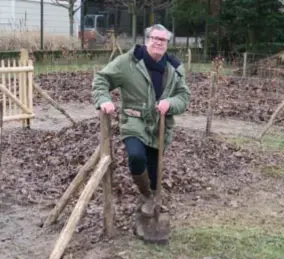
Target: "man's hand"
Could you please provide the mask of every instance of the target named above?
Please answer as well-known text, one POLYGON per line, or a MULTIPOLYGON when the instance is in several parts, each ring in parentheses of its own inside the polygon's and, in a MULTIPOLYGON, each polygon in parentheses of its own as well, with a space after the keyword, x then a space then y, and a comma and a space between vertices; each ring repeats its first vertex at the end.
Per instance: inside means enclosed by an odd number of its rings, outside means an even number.
POLYGON ((107 114, 110 114, 114 112, 115 111, 115 107, 113 103, 111 102, 106 102, 104 103, 100 106, 100 107, 103 112, 107 114))
POLYGON ((168 111, 170 107, 170 102, 167 100, 161 100, 157 106, 156 105, 157 110, 162 114, 160 115, 165 115, 168 111))

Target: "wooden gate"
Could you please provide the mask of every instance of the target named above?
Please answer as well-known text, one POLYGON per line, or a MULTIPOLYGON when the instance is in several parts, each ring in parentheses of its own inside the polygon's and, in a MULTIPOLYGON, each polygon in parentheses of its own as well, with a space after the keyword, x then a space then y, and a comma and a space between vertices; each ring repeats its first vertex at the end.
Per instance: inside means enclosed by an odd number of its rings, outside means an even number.
POLYGON ((3 121, 22 120, 22 127, 30 127, 30 121, 35 115, 33 111, 33 75, 34 69, 32 60, 28 60, 28 55, 23 51, 20 60, 1 60, 0 67, 0 87, 2 103, 3 115, 3 121))

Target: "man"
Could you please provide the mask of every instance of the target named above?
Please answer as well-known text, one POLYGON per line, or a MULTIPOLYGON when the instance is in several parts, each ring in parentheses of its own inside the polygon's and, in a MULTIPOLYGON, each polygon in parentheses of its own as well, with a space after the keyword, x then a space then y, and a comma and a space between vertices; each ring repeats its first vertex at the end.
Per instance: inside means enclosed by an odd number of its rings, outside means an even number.
POLYGON ((183 65, 175 58, 167 54, 167 47, 172 35, 164 26, 157 24, 145 29, 146 39, 145 46, 135 45, 132 49, 116 58, 95 75, 92 85, 92 91, 94 99, 95 107, 108 114, 114 113, 115 107, 110 96, 109 92, 117 88, 120 89, 121 102, 120 119, 120 132, 127 151, 129 167, 133 180, 142 195, 137 208, 145 215, 150 217, 154 215, 155 202, 153 200, 156 188, 157 180, 159 125, 159 121, 160 115, 165 115, 165 149, 171 142, 174 123, 173 116, 185 112, 187 106, 190 98, 190 91, 187 85, 183 65))

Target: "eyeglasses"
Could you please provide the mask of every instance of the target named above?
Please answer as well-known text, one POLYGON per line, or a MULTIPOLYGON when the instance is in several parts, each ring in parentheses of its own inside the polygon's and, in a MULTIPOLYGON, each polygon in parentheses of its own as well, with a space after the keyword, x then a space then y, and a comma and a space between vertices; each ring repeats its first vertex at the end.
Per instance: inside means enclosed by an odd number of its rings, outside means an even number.
POLYGON ((165 44, 167 41, 168 43, 168 39, 166 38, 162 38, 154 36, 150 36, 149 38, 156 42, 160 42, 165 44))

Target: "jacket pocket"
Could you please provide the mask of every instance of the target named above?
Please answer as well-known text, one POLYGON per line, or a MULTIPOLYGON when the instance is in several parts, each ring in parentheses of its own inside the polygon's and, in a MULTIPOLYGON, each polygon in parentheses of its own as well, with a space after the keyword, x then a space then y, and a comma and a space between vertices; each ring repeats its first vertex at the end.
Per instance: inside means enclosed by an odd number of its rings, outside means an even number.
POLYGON ((129 135, 142 136, 146 126, 144 118, 145 116, 145 112, 142 106, 139 107, 135 105, 128 105, 121 108, 121 133, 127 135, 129 135))

